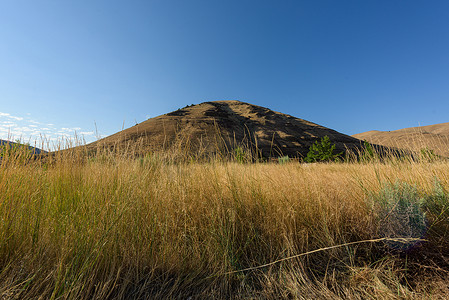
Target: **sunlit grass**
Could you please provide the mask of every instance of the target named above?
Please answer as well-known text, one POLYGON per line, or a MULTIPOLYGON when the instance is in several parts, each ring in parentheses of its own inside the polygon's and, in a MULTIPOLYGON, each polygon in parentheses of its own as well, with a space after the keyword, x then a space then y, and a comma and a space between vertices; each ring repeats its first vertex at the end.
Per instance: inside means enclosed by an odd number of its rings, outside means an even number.
POLYGON ((449 189, 449 162, 443 159, 433 161, 398 159, 326 164, 302 164, 295 162, 249 164, 215 159, 205 162, 186 159, 180 162, 160 154, 140 158, 101 150, 88 157, 84 149, 59 152, 49 157, 36 159, 23 153, 11 153, 4 157, 0 170, 0 296, 28 299, 69 299, 206 298, 352 298, 356 299, 442 297, 449 292, 444 288, 447 265, 442 264, 448 251, 449 199, 445 191, 449 189), (402 249, 391 247, 391 243, 368 243, 322 251, 252 271, 227 273, 257 266, 317 249, 353 242, 386 237, 384 222, 395 204, 391 199, 389 205, 377 205, 377 199, 399 184, 414 187, 417 197, 423 200, 421 208, 427 227, 421 237, 428 241, 402 249))

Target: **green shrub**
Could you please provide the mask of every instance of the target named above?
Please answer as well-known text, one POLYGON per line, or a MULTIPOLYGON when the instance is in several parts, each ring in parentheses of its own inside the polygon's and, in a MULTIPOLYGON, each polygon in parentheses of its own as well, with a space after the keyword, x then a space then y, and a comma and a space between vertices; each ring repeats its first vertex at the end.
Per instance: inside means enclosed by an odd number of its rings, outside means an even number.
POLYGON ((289 162, 290 160, 289 156, 287 155, 288 156, 283 156, 278 158, 278 163, 281 164, 285 164, 289 162))
MULTIPOLYGON (((416 188, 406 183, 401 183, 397 182, 393 184, 385 184, 378 194, 373 197, 374 203, 374 207, 377 211, 379 219, 379 235, 383 237, 392 238, 422 238, 426 231, 426 214, 424 210, 424 199, 420 197, 416 188)), ((394 249, 404 250, 413 246, 416 242, 405 243, 391 242, 386 243, 394 249)))
POLYGON ((335 154, 334 155, 335 145, 336 144, 332 144, 328 136, 324 136, 319 142, 317 140, 309 149, 309 151, 304 161, 309 163, 316 162, 336 161, 344 153, 342 152, 335 154))

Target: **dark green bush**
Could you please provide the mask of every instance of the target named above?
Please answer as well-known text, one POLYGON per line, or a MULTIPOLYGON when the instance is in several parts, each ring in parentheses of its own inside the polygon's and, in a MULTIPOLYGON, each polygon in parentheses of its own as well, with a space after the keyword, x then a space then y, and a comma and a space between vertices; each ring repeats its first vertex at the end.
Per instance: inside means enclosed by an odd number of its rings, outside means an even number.
POLYGON ((332 144, 328 136, 324 136, 320 141, 316 141, 309 149, 309 151, 304 161, 310 163, 315 162, 319 162, 336 161, 344 153, 342 152, 335 154, 334 155, 335 145, 336 144, 332 144))

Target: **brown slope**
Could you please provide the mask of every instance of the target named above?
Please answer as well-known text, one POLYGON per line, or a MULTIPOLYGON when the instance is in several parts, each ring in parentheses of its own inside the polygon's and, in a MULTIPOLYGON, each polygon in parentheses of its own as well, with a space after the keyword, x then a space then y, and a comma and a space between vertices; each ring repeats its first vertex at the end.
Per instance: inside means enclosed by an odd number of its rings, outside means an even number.
POLYGON ((427 126, 406 128, 393 131, 377 131, 375 130, 353 135, 353 137, 370 142, 390 147, 394 147, 418 151, 427 148, 433 150, 436 154, 444 156, 449 156, 449 122, 427 126))
POLYGON ((306 156, 310 146, 318 139, 326 135, 336 144, 336 151, 342 151, 360 146, 360 141, 356 139, 333 130, 302 119, 297 118, 262 107, 238 101, 213 101, 191 106, 147 120, 137 125, 95 142, 88 146, 96 146, 100 145, 110 147, 117 145, 141 145, 145 151, 157 151, 175 145, 183 149, 188 146, 196 151, 200 148, 206 153, 210 153, 223 150, 228 151, 238 145, 248 146, 253 149, 257 147, 263 157, 286 155, 291 157, 306 156))

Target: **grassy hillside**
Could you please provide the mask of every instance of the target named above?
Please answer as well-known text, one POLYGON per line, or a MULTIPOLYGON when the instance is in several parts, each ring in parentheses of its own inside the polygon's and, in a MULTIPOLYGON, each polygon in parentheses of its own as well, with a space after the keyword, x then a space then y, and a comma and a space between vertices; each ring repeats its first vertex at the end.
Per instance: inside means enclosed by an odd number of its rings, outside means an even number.
POLYGON ((188 152, 204 156, 208 156, 235 150, 238 146, 257 150, 255 156, 267 158, 287 156, 294 157, 306 157, 310 146, 317 140, 327 135, 336 146, 336 151, 342 151, 360 149, 361 141, 357 139, 311 122, 259 106, 239 101, 213 101, 185 107, 172 112, 149 119, 141 123, 89 144, 88 148, 106 147, 113 148, 118 146, 123 148, 130 147, 142 153, 164 150, 173 147, 183 148, 183 152, 188 152))
POLYGON ((353 135, 353 137, 373 143, 385 146, 411 150, 414 151, 431 151, 438 155, 449 157, 449 123, 438 124, 419 127, 406 128, 393 131, 370 131, 353 135))
POLYGON ((80 152, 67 151, 50 159, 26 161, 19 155, 4 157, 0 169, 0 295, 4 298, 39 299, 146 299, 150 298, 203 299, 243 298, 352 299, 412 299, 448 297, 449 203, 449 161, 437 161, 396 159, 358 163, 352 162, 328 164, 273 163, 245 164, 215 160, 208 163, 191 162, 175 163, 156 155, 139 159, 99 152, 96 156, 87 158, 80 152))

